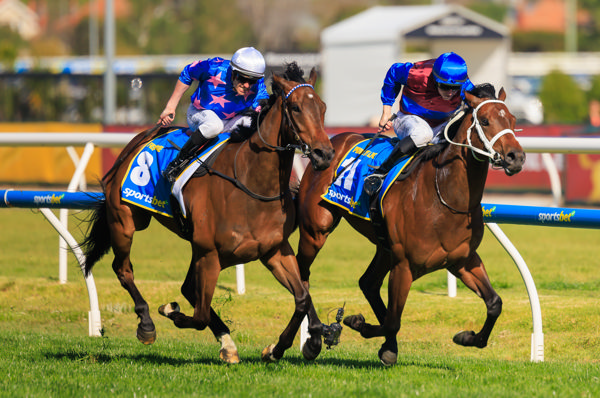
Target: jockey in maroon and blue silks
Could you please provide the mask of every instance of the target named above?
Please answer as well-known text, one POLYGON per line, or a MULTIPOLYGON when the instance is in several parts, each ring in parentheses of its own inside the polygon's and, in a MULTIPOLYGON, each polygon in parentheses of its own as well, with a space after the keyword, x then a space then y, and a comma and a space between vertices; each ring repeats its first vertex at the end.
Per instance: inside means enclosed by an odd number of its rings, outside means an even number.
POLYGON ((392 127, 400 140, 395 146, 388 158, 377 168, 375 172, 365 179, 365 189, 370 194, 377 192, 381 185, 383 178, 394 165, 399 158, 431 142, 444 127, 452 115, 462 106, 465 92, 475 87, 468 77, 466 63, 463 58, 452 52, 441 54, 438 58, 414 63, 396 63, 392 65, 386 74, 381 92, 381 98, 383 109, 379 124, 380 130, 385 131, 392 127), (396 117, 392 122, 392 107, 402 88, 402 92, 396 117))
POLYGON ((181 73, 174 90, 158 121, 163 126, 169 125, 174 119, 176 108, 181 98, 194 81, 199 82, 191 97, 191 102, 187 111, 187 121, 191 131, 191 137, 181 149, 178 155, 162 174, 173 183, 177 175, 194 156, 196 151, 210 139, 225 131, 232 131, 242 126, 250 127, 251 116, 241 116, 248 110, 260 111, 259 101, 269 97, 264 82, 265 61, 261 53, 252 47, 244 47, 235 52, 231 61, 218 57, 197 61, 186 66, 181 73))

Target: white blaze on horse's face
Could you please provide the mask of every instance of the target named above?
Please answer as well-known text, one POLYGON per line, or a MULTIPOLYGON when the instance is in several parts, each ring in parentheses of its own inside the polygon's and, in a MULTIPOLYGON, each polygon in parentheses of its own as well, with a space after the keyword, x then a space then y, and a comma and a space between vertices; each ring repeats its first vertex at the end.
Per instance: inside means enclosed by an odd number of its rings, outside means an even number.
POLYGON ((499 116, 503 118, 507 117, 506 116, 506 113, 504 109, 501 109, 499 112, 499 116))

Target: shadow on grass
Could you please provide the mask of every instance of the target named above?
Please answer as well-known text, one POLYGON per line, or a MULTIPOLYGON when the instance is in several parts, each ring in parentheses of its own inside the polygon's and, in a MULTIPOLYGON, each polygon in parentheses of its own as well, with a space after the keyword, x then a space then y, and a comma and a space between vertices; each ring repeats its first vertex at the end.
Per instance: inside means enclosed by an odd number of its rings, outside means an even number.
POLYGON ((41 355, 50 360, 67 360, 79 363, 97 363, 102 364, 134 361, 141 363, 157 365, 170 365, 176 367, 194 364, 221 366, 270 366, 284 366, 288 365, 302 367, 306 366, 323 367, 332 367, 352 369, 364 369, 368 370, 381 369, 385 370, 397 367, 407 367, 446 370, 455 370, 452 366, 434 361, 429 362, 417 360, 413 358, 399 358, 398 363, 390 367, 383 366, 377 359, 364 359, 324 358, 313 361, 307 361, 300 357, 284 357, 276 363, 270 364, 264 362, 258 357, 242 357, 240 365, 227 365, 216 356, 210 358, 206 356, 201 356, 186 358, 178 358, 172 356, 152 353, 148 354, 98 353, 85 350, 56 351, 46 352, 41 355))

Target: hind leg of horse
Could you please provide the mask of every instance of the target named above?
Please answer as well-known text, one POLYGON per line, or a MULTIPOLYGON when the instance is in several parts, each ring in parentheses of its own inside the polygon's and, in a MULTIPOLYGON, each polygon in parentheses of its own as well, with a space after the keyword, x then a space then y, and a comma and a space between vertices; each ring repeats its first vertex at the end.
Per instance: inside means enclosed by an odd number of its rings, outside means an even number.
POLYGON ((308 313, 312 305, 311 298, 301 279, 295 255, 289 243, 286 240, 270 257, 260 259, 263 263, 272 273, 278 281, 294 295, 295 307, 293 315, 288 324, 280 336, 277 344, 273 344, 265 348, 261 355, 263 361, 268 362, 273 362, 279 360, 283 355, 286 350, 292 346, 294 338, 297 333, 304 318, 308 313))
POLYGON ((366 323, 364 316, 360 314, 347 316, 344 320, 345 324, 354 330, 360 332, 361 336, 365 338, 369 338, 381 336, 381 327, 385 320, 387 308, 381 296, 381 290, 385 277, 389 272, 391 261, 390 253, 378 246, 377 251, 369 266, 359 280, 359 286, 364 295, 371 307, 380 325, 373 325, 366 323))
MULTIPOLYGON (((340 220, 340 216, 335 216, 328 210, 315 204, 316 210, 308 211, 309 207, 305 202, 304 208, 301 212, 300 223, 300 235, 297 256, 296 256, 300 273, 300 276, 306 290, 309 291, 310 285, 310 268, 318 253, 325 243, 328 236, 335 228, 340 220)), ((308 316, 309 323, 308 330, 310 337, 304 344, 302 349, 303 355, 307 360, 313 360, 320 354, 322 347, 322 324, 311 300, 308 316)))
POLYGON ((465 266, 448 269, 468 287, 484 300, 487 310, 487 317, 481 330, 477 334, 473 331, 466 331, 460 332, 454 336, 453 341, 457 344, 464 346, 483 348, 487 346, 488 340, 497 319, 500 315, 502 310, 502 300, 492 287, 488 276, 484 266, 478 254, 475 253, 465 266))
POLYGON ((361 288, 380 322, 380 325, 372 325, 365 322, 364 317, 358 315, 343 322, 352 328, 359 331, 363 337, 368 338, 383 336, 385 340, 377 354, 384 365, 389 366, 396 363, 398 351, 397 337, 401 324, 401 317, 412 282, 412 274, 406 260, 392 268, 389 276, 388 291, 388 304, 387 311, 380 295, 380 288, 389 269, 391 259, 387 253, 381 253, 381 258, 376 254, 369 268, 361 278, 361 288), (378 263, 387 259, 387 263, 378 263))
POLYGON ((145 229, 149 224, 151 217, 149 214, 122 206, 115 214, 110 213, 109 220, 109 224, 113 250, 115 256, 112 264, 112 268, 124 289, 127 290, 134 302, 134 309, 139 318, 139 322, 137 332, 137 337, 143 344, 153 344, 156 338, 156 331, 155 326, 150 316, 148 304, 142 296, 134 282, 134 276, 133 267, 130 258, 130 254, 133 237, 135 231, 145 229))
POLYGON ((186 281, 182 287, 182 292, 188 301, 194 305, 194 313, 191 317, 186 315, 177 308, 173 309, 165 306, 161 307, 158 311, 173 321, 174 325, 179 328, 193 328, 199 330, 203 330, 211 323, 211 316, 214 312, 210 306, 220 271, 220 264, 216 250, 205 254, 196 260, 192 260, 186 281), (193 279, 193 283, 188 281, 193 279))
MULTIPOLYGON (((240 362, 238 351, 236 346, 230 335, 230 330, 217 314, 211 306, 210 308, 210 321, 208 325, 209 328, 221 346, 219 354, 221 359, 227 363, 234 364, 240 362)), ((193 259, 185 279, 180 291, 193 308, 196 302, 196 283, 194 262, 193 259)), ((161 306, 158 312, 167 317, 174 312, 180 312, 178 304, 175 302, 161 306)))

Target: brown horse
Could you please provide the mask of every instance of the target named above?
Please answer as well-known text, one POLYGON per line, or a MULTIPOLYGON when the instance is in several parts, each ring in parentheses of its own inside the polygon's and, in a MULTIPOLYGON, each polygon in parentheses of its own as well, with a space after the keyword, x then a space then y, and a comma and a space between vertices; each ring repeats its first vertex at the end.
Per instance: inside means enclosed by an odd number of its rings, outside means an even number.
MULTIPOLYGON (((501 312, 502 301, 491 285, 482 261, 476 251, 482 239, 484 226, 480 204, 488 171, 488 158, 494 166, 502 167, 509 176, 521 170, 526 157, 514 134, 515 118, 504 105, 505 93, 502 88, 497 101, 494 87, 487 84, 476 87, 471 93, 466 93, 466 101, 471 108, 461 116, 455 117, 445 133, 447 142, 429 146, 418 155, 420 162, 408 177, 391 185, 382 203, 384 218, 380 229, 368 220, 352 215, 345 210, 321 199, 336 176, 334 167, 321 171, 307 170, 302 179, 299 195, 300 240, 297 256, 302 278, 308 286, 311 265, 331 232, 335 229, 342 217, 355 229, 378 246, 375 256, 359 281, 359 286, 375 314, 378 325, 368 324, 362 315, 353 315, 344 319, 345 324, 367 338, 383 336, 385 341, 379 352, 379 357, 386 366, 396 363, 398 350, 396 336, 400 328, 402 313, 412 282, 425 274, 445 268, 483 299, 487 308, 487 318, 481 332, 461 332, 454 337, 454 342, 464 346, 485 347, 496 320, 501 312), (384 279, 389 272, 388 307, 384 304, 380 292, 384 279), (385 231, 382 239, 377 239, 381 231, 385 231)), ((337 155, 332 162, 337 165, 346 152, 365 137, 354 133, 343 133, 331 140, 337 155)), ((315 311, 310 309, 309 318, 317 317, 315 311)))
POLYGON ((121 183, 136 150, 165 129, 154 129, 138 134, 124 150, 118 160, 102 181, 106 199, 96 209, 87 236, 82 244, 86 258, 85 271, 89 272, 97 261, 112 247, 114 258, 112 266, 121 284, 131 294, 139 320, 137 338, 145 344, 153 344, 157 332, 150 315, 148 305, 135 285, 130 253, 134 232, 147 228, 153 217, 172 232, 190 241, 192 248, 191 265, 180 291, 194 309, 192 317, 182 314, 176 302, 160 307, 159 312, 173 320, 176 327, 203 330, 208 326, 221 344, 220 357, 229 364, 239 362, 237 349, 230 336, 230 331, 210 306, 220 271, 230 266, 259 259, 272 273, 279 282, 294 295, 295 311, 277 343, 265 348, 261 359, 268 361, 279 360, 291 345, 303 318, 312 304, 309 293, 301 281, 298 266, 288 238, 296 227, 295 207, 289 186, 295 150, 300 148, 318 171, 330 166, 334 152, 324 128, 325 105, 313 88, 317 75, 313 68, 307 83, 297 63, 291 63, 283 74, 273 76, 272 94, 258 117, 256 132, 244 141, 228 144, 218 157, 207 175, 191 179, 182 190, 190 233, 186 233, 174 219, 124 202, 121 197, 121 183))

